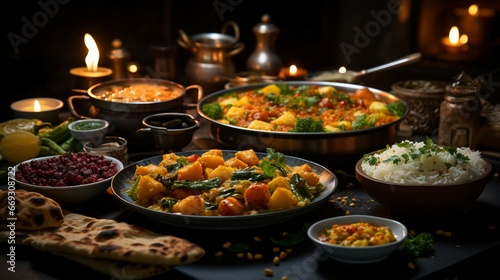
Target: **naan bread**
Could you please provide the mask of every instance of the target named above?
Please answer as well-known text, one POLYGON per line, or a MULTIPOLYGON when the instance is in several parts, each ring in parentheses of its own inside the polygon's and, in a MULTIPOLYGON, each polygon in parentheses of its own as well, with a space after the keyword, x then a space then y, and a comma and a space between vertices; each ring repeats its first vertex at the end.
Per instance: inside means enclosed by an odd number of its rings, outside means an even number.
POLYGON ((65 215, 63 224, 58 228, 50 230, 42 230, 34 232, 17 233, 16 242, 23 244, 28 244, 39 250, 53 253, 92 259, 102 259, 116 261, 121 261, 139 264, 158 265, 164 267, 178 266, 191 263, 201 258, 205 253, 204 249, 184 239, 168 235, 163 235, 150 231, 138 226, 107 219, 99 219, 74 213, 70 213, 65 215))
POLYGON ((44 196, 36 192, 29 192, 24 190, 6 191, 0 190, 0 230, 6 230, 8 225, 13 221, 16 230, 27 230, 31 231, 48 228, 56 228, 62 225, 64 217, 63 212, 59 204, 50 198, 44 196), (9 196, 15 198, 15 200, 9 200, 9 196), (8 220, 8 218, 17 218, 14 220, 8 220))
POLYGON ((86 266, 95 270, 96 271, 109 275, 111 279, 124 280, 135 280, 148 278, 165 272, 171 269, 173 267, 145 264, 141 264, 103 259, 93 259, 64 254, 59 255, 68 259, 86 266))

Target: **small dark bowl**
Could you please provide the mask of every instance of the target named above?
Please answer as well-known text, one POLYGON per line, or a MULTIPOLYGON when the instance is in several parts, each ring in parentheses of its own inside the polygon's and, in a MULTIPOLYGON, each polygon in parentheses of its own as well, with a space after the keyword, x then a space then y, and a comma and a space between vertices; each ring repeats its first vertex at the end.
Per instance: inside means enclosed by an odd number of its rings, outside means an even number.
POLYGON ((173 151, 180 150, 191 142, 194 133, 200 126, 200 122, 193 117, 192 115, 184 113, 161 113, 155 114, 146 117, 142 120, 143 128, 136 130, 136 134, 151 133, 154 141, 157 146, 165 150, 173 151))

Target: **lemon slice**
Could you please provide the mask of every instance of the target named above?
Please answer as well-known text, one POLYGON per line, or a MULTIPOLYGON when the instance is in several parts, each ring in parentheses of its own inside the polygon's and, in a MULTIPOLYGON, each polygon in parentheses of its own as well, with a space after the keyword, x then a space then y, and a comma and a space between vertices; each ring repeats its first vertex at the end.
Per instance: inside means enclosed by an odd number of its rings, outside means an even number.
POLYGON ((34 158, 38 155, 40 149, 41 143, 39 137, 29 132, 23 131, 16 131, 11 133, 7 134, 1 139, 0 144, 0 153, 8 161, 13 163, 17 163, 34 158))
POLYGON ((0 136, 4 136, 11 133, 19 131, 24 131, 29 132, 33 134, 35 130, 35 127, 37 123, 36 121, 32 119, 17 118, 4 122, 0 123, 0 136))

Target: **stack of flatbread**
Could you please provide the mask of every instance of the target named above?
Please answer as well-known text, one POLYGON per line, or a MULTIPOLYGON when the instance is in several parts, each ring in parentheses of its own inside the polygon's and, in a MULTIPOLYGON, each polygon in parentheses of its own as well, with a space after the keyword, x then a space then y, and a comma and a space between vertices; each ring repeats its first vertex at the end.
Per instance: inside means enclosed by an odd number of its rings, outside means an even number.
MULTIPOLYGON (((16 227, 16 244, 29 245, 39 250, 63 256, 100 272, 105 273, 116 279, 142 279, 163 273, 176 266, 188 264, 196 261, 202 257, 205 253, 204 249, 184 239, 169 235, 163 235, 147 230, 142 227, 108 219, 99 219, 75 213, 64 212, 56 202, 37 193, 22 191, 16 191, 17 222, 16 227), (36 207, 29 201, 34 200, 45 200, 44 207, 36 207), (38 220, 43 219, 43 224, 38 220), (26 221, 22 223, 18 221, 26 221)), ((7 192, 0 191, 0 218, 4 222, 9 215, 7 192)), ((6 224, 2 222, 0 226, 0 241, 6 241, 10 233, 6 224)))

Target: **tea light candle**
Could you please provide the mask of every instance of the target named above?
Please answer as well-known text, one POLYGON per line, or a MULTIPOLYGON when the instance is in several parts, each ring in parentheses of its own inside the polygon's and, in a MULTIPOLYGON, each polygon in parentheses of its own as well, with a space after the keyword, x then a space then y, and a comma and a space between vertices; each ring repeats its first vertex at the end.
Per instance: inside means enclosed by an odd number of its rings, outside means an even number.
POLYGON ((467 42, 469 37, 465 34, 460 35, 457 27, 453 26, 450 30, 448 37, 443 37, 441 41, 441 43, 445 51, 449 53, 455 54, 460 52, 463 51, 467 51, 468 49, 467 42))
POLYGON ((36 98, 32 98, 20 100, 15 102, 11 104, 11 108, 15 116, 19 118, 26 118, 37 119, 49 122, 54 123, 58 121, 59 113, 64 104, 61 100, 56 99, 52 98, 38 97, 36 98))
POLYGON ((110 68, 98 67, 99 51, 97 45, 94 40, 90 34, 85 34, 84 40, 85 44, 89 51, 85 59, 87 67, 81 67, 70 69, 69 73, 77 78, 77 88, 83 89, 87 89, 96 84, 105 80, 111 76, 113 72, 110 68))
POLYGON ((305 80, 308 73, 307 70, 298 67, 294 65, 292 65, 288 68, 281 68, 279 75, 280 78, 286 80, 305 80))
POLYGON ((486 43, 488 39, 490 39, 493 29, 496 12, 494 9, 487 8, 478 6, 477 4, 473 4, 466 8, 458 8, 454 10, 454 13, 457 18, 460 28, 464 33, 469 35, 469 44, 474 45, 480 46, 486 43))

